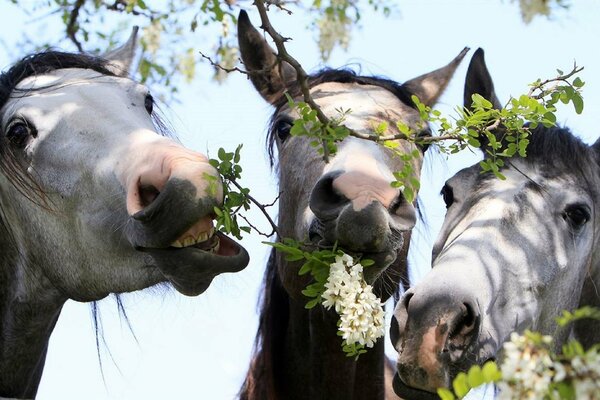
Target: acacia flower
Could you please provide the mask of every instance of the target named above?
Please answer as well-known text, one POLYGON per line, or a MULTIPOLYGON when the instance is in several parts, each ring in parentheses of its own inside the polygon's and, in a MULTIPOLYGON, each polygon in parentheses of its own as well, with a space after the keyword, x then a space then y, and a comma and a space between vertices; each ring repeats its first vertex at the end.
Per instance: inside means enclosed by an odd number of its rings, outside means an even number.
POLYGON ((351 256, 345 254, 335 258, 335 262, 330 265, 330 273, 325 286, 325 290, 322 295, 323 305, 327 310, 333 307, 340 316, 339 330, 346 345, 358 344, 371 348, 379 337, 384 335, 384 318, 383 303, 374 294, 371 286, 364 281, 363 274, 363 266, 359 263, 355 263, 351 256))

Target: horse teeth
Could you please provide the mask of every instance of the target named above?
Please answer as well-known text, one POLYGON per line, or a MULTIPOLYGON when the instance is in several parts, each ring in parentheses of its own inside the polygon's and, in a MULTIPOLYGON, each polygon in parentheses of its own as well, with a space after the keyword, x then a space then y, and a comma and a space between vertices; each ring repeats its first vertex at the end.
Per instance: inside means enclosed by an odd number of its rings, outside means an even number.
POLYGON ((218 252, 220 248, 220 240, 217 236, 216 244, 215 245, 210 251, 215 254, 218 253, 218 252))
MULTIPOLYGON (((173 247, 180 248, 192 246, 201 243, 208 241, 212 237, 214 236, 215 232, 214 227, 211 227, 208 231, 204 231, 199 233, 195 238, 192 236, 188 236, 184 238, 181 238, 175 241, 170 245, 173 247)), ((218 240, 217 243, 218 245, 218 240)))
POLYGON ((214 234, 214 227, 210 227, 212 228, 208 231, 200 232, 198 235, 196 239, 196 243, 200 243, 206 241, 211 238, 214 234))

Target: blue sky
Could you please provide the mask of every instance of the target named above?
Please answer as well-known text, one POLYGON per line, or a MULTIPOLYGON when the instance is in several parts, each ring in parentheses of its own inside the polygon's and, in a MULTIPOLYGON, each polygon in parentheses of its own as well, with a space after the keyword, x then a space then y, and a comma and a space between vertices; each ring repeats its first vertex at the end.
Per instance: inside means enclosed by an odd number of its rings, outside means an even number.
MULTIPOLYGON (((174 291, 152 289, 124 296, 125 303, 137 340, 118 315, 116 304, 110 298, 100 303, 106 346, 101 346, 104 380, 98 362, 90 309, 87 304, 68 302, 53 335, 38 399, 232 399, 239 388, 248 364, 257 324, 256 305, 268 248, 260 243, 264 238, 252 235, 242 241, 251 254, 251 263, 244 272, 217 278, 206 293, 196 298, 187 298, 174 291)), ((600 106, 600 58, 596 46, 600 33, 598 0, 576 1, 569 11, 558 11, 554 19, 538 18, 528 25, 522 23, 516 3, 505 0, 422 0, 398 2, 399 14, 388 19, 369 11, 363 15, 362 29, 356 31, 348 51, 335 50, 328 66, 360 66, 363 74, 383 75, 401 82, 446 64, 465 46, 485 48, 487 62, 501 100, 528 92, 527 84, 539 77, 554 77, 556 67, 568 71, 574 62, 586 68, 581 75, 586 84, 584 90, 585 108, 582 115, 576 115, 569 106, 558 110, 559 122, 568 125, 587 142, 593 142, 600 134, 596 121, 600 106)), ((209 66, 200 66, 200 79, 181 88, 180 103, 166 107, 183 143, 196 150, 215 154, 220 146, 232 151, 238 143, 243 142, 244 183, 251 188, 253 195, 267 203, 277 194, 276 178, 269 168, 264 146, 265 126, 272 110, 256 93, 244 76, 234 74, 222 86, 211 82, 209 66)), ((477 160, 478 154, 463 154, 443 161, 441 156, 431 158, 424 171, 422 196, 428 221, 428 227, 420 226, 411 247, 412 277, 417 280, 429 267, 429 253, 444 214, 442 202, 437 194, 446 178, 477 160)), ((288 49, 309 71, 320 67, 317 48, 304 20, 280 15, 272 22, 286 36, 294 37, 288 49)), ((1 34, 0 65, 3 69, 22 55, 13 45, 25 30, 35 33, 26 18, 5 1, 0 18, 1 34)), ((470 52, 437 107, 448 113, 461 102, 464 78, 470 52)), ((195 46, 198 51, 210 52, 212 44, 199 34, 195 46)), ((46 42, 50 34, 60 37, 60 32, 49 29, 42 39, 46 42)), ((251 10, 251 18, 256 23, 259 17, 251 10)), ((123 41, 130 32, 122 32, 123 41)))

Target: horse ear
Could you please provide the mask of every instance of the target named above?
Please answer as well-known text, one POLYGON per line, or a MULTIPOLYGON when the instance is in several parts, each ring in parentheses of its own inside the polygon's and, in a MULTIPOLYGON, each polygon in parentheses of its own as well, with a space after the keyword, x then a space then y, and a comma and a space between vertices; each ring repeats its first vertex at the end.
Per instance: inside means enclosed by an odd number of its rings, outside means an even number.
POLYGON ((424 74, 405 82, 402 86, 418 97, 421 102, 428 106, 434 105, 445 89, 460 63, 470 48, 465 47, 450 63, 443 67, 428 73, 424 74))
POLYGON ((594 151, 595 154, 599 164, 600 164, 600 137, 599 140, 598 138, 592 146, 591 146, 594 151))
POLYGON ((502 107, 495 93, 493 81, 487 68, 484 57, 484 52, 482 48, 478 48, 471 59, 467 72, 464 91, 464 107, 470 109, 472 106, 472 98, 473 94, 478 94, 490 101, 495 109, 500 109, 502 107))
POLYGON ((296 72, 292 66, 287 63, 278 61, 274 51, 269 45, 262 35, 252 24, 247 13, 241 9, 238 19, 238 40, 242 60, 253 84, 265 100, 273 104, 282 94, 287 87, 288 83, 296 79, 296 72))
POLYGON ((106 68, 118 76, 122 76, 125 77, 129 75, 131 66, 134 58, 137 45, 137 38, 139 27, 134 25, 131 35, 125 44, 117 48, 102 55, 101 57, 107 60, 106 68))

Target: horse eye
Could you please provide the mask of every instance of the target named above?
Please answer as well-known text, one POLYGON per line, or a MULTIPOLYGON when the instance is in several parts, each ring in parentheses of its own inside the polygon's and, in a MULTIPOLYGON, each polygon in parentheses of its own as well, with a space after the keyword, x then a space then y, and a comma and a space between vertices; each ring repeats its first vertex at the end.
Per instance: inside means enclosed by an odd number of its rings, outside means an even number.
POLYGON ((9 143, 19 148, 24 148, 28 141, 30 137, 37 137, 37 131, 24 120, 18 120, 10 125, 7 130, 6 135, 7 140, 8 139, 9 143))
POLYGON ((441 194, 446 205, 447 210, 451 205, 452 205, 454 201, 454 197, 453 190, 448 184, 445 184, 440 193, 441 194))
POLYGON ((275 133, 276 133, 278 137, 282 142, 286 140, 290 135, 290 133, 292 125, 291 121, 284 119, 277 121, 274 126, 275 133))
POLYGON ((590 215, 588 211, 585 206, 581 205, 573 205, 568 207, 567 207, 563 215, 564 219, 568 221, 572 227, 577 228, 581 228, 584 224, 588 222, 590 218, 590 215))
POLYGON ((145 108, 149 114, 152 114, 153 110, 154 100, 152 96, 153 95, 147 94, 144 101, 145 108))

